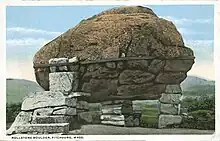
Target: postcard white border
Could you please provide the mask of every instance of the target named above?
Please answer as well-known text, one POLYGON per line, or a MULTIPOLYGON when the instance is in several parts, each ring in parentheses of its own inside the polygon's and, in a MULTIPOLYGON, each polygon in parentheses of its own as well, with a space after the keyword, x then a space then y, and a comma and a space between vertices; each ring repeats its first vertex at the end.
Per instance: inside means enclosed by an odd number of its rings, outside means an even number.
MULTIPOLYGON (((220 112, 219 114, 220 108, 220 96, 218 95, 219 91, 219 80, 216 78, 220 78, 220 69, 219 65, 220 57, 220 48, 219 50, 220 45, 219 41, 220 37, 220 22, 220 4, 215 1, 196 1, 198 0, 192 1, 166 1, 164 0, 160 1, 156 0, 152 1, 148 0, 130 1, 118 1, 108 0, 88 1, 84 0, 72 1, 61 1, 63 0, 57 1, 58 0, 52 1, 25 1, 7 0, 9 1, 2 2, 0 6, 0 47, 0 62, 2 66, 0 70, 0 79, 1 77, 0 83, 1 89, 0 108, 1 112, 0 121, 0 128, 1 126, 0 135, 0 140, 12 140, 11 136, 5 136, 6 120, 6 94, 5 96, 6 90, 6 32, 6 6, 68 6, 73 5, 71 6, 78 5, 181 5, 179 4, 195 5, 214 4, 215 6, 215 14, 214 18, 215 20, 214 55, 216 86, 216 92, 215 96, 216 104, 216 127, 214 135, 82 135, 83 139, 73 139, 76 140, 117 140, 142 140, 159 141, 163 140, 164 141, 176 140, 181 141, 187 141, 185 140, 194 141, 209 141, 213 140, 216 141, 220 140, 220 131, 219 133, 220 125, 220 112), (219 13, 218 16, 216 13, 219 13)), ((22 137, 27 137, 32 135, 22 135, 22 137)), ((48 136, 55 136, 53 135, 45 135, 48 136)), ((41 136, 40 134, 35 136, 41 136)))

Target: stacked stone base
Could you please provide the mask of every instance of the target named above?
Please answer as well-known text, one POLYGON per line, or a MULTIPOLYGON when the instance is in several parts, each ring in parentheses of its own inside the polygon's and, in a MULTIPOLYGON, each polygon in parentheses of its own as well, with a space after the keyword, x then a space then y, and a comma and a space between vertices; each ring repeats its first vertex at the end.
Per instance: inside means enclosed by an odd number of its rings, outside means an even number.
MULTIPOLYGON (((79 80, 78 78, 79 74, 77 71, 71 72, 67 72, 67 66, 51 66, 50 69, 49 79, 49 83, 50 91, 38 92, 33 93, 26 97, 22 104, 21 111, 15 120, 11 127, 7 132, 7 134, 20 133, 25 133, 32 134, 30 133, 38 134, 59 133, 64 134, 68 134, 69 130, 76 129, 80 127, 79 121, 81 117, 80 114, 88 111, 89 107, 88 103, 82 100, 91 95, 89 93, 77 92, 79 80)), ((49 64, 53 64, 58 65, 61 63, 73 62, 78 60, 75 58, 70 59, 64 58, 54 58, 49 61, 49 64)))
POLYGON ((138 126, 140 125, 141 111, 140 109, 136 110, 134 110, 132 106, 132 102, 130 101, 107 101, 102 103, 102 114, 100 118, 101 119, 101 123, 107 125, 121 126, 130 127, 138 126))
POLYGON ((160 114, 158 120, 158 128, 163 128, 171 126, 180 124, 182 120, 182 118, 180 114, 180 106, 181 102, 182 92, 180 85, 167 85, 165 92, 165 93, 162 94, 160 99, 159 100, 159 108, 160 114))
POLYGON ((10 129, 8 130, 8 134, 16 133, 41 134, 56 133, 67 134, 69 130, 76 129, 80 127, 80 124, 78 123, 79 119, 79 114, 88 111, 89 107, 87 102, 83 101, 80 101, 76 100, 80 97, 89 95, 87 93, 77 92, 72 93, 68 96, 64 96, 62 92, 54 92, 46 91, 44 92, 37 92, 32 95, 31 95, 24 100, 21 108, 22 112, 20 112, 10 129))

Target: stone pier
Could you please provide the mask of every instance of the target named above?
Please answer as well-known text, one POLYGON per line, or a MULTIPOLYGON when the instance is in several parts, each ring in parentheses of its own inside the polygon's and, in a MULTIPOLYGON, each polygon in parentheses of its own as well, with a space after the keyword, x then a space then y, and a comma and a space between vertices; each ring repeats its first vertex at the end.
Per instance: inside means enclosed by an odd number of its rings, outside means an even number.
POLYGON ((165 91, 165 93, 162 93, 161 97, 159 100, 159 105, 158 128, 163 128, 171 125, 180 124, 182 120, 182 118, 180 114, 180 107, 182 95, 182 91, 180 85, 167 85, 165 91))
POLYGON ((140 126, 141 110, 136 108, 134 110, 133 106, 132 101, 128 100, 115 100, 113 101, 106 101, 101 103, 102 105, 102 114, 100 118, 102 124, 120 126, 131 127, 136 126, 140 126))
MULTIPOLYGON (((78 77, 79 73, 77 71, 67 72, 69 67, 65 66, 50 66, 49 83, 49 91, 39 92, 35 92, 31 94, 25 98, 22 104, 21 111, 16 118, 14 122, 7 132, 7 134, 19 133, 36 134, 44 134, 55 133, 68 134, 69 130, 80 128, 79 119, 80 121, 80 114, 88 111, 89 107, 88 102, 81 100, 91 95, 89 94, 91 93, 77 92, 78 86, 78 81, 79 83, 78 77)), ((49 64, 54 64, 59 65, 59 63, 68 63, 70 59, 72 61, 77 61, 76 59, 58 58, 53 58, 55 59, 50 59, 49 64)))

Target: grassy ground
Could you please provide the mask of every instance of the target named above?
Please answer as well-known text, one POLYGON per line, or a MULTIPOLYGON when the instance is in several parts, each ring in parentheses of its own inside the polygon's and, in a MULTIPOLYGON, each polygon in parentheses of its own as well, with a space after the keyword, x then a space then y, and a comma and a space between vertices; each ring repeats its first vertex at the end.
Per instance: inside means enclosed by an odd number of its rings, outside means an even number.
POLYGON ((141 126, 144 127, 152 128, 156 128, 158 124, 158 118, 157 120, 158 113, 158 109, 156 108, 144 108, 143 111, 141 119, 141 126))

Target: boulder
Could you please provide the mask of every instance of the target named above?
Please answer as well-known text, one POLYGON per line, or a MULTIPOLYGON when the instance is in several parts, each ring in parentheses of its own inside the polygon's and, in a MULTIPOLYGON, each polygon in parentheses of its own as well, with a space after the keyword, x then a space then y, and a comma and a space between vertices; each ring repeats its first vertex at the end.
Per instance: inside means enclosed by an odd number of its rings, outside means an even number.
POLYGON ((83 20, 77 25, 43 46, 35 55, 33 61, 35 68, 36 81, 46 90, 49 90, 49 68, 38 68, 39 64, 48 64, 50 59, 55 58, 77 58, 77 66, 71 66, 69 71, 79 71, 79 83, 78 90, 91 93, 91 97, 87 100, 90 102, 98 102, 102 101, 126 99, 130 100, 147 99, 156 99, 164 89, 160 89, 153 93, 152 90, 155 85, 179 84, 186 78, 186 74, 191 68, 194 62, 194 55, 192 50, 184 45, 183 38, 175 26, 172 22, 159 17, 149 8, 140 6, 126 6, 124 7, 114 8, 93 16, 87 19, 83 20), (155 92, 157 96, 153 96, 155 92))

